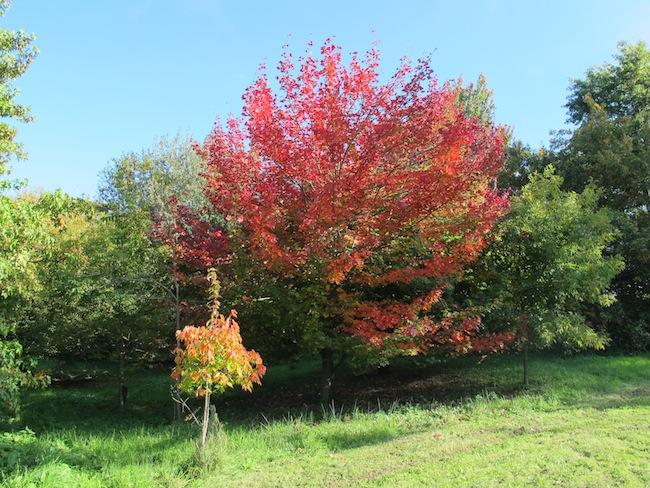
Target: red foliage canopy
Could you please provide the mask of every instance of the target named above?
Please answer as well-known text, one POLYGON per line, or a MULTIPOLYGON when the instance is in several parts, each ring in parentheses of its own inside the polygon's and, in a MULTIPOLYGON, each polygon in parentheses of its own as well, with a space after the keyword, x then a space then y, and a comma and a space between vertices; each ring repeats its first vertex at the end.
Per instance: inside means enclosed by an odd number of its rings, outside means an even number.
MULTIPOLYGON (((153 233, 154 238, 170 246, 178 264, 195 271, 200 270, 202 274, 201 281, 205 278, 203 274, 206 270, 227 262, 231 251, 227 237, 221 228, 211 225, 203 216, 172 198, 168 203, 168 213, 165 217, 154 220, 153 233)), ((182 282, 186 277, 179 269, 173 271, 182 282)))
POLYGON ((483 123, 465 113, 458 101, 458 88, 436 82, 428 59, 411 66, 406 61, 386 83, 379 82, 378 53, 372 49, 362 58, 353 53, 348 66, 342 62, 341 50, 329 41, 320 49, 320 57, 305 56, 296 71, 290 54, 286 53, 279 65, 279 94, 275 95, 264 73, 244 94, 243 118, 230 118, 224 128, 218 123, 199 151, 208 166, 208 195, 216 210, 240 225, 248 248, 267 268, 283 275, 318 274, 336 293, 339 305, 344 294, 348 299, 343 316, 348 330, 379 346, 390 336, 429 338, 419 344, 446 343, 467 347, 478 326, 476 319, 434 321, 424 316, 442 295, 439 286, 424 297, 369 302, 353 289, 410 283, 419 278, 442 279, 458 272, 484 248, 488 231, 507 208, 507 196, 496 193, 494 182, 503 162, 504 130, 483 123))

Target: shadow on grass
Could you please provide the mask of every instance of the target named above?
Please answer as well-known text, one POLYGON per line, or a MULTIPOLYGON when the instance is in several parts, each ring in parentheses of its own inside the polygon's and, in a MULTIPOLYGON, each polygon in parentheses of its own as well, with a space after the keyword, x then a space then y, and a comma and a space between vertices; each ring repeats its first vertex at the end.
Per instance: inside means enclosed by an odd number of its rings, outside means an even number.
POLYGON ((360 375, 344 370, 336 376, 332 389, 332 404, 322 408, 317 395, 319 382, 318 372, 313 370, 299 378, 297 382, 281 384, 265 384, 250 394, 233 393, 216 399, 215 404, 223 420, 234 423, 254 423, 260 420, 275 421, 307 415, 316 420, 326 420, 334 416, 348 414, 357 410, 365 412, 385 411, 396 405, 405 404, 427 408, 440 404, 452 404, 487 393, 508 397, 517 394, 521 389, 516 377, 496 380, 491 378, 473 377, 464 371, 476 366, 466 362, 447 367, 436 364, 413 365, 408 362, 374 372, 360 375))
MULTIPOLYGON (((169 377, 166 371, 132 372, 128 379, 129 399, 125 413, 117 412, 116 384, 109 382, 69 384, 29 393, 25 399, 22 423, 4 428, 15 431, 27 426, 37 433, 8 433, 0 438, 0 470, 6 473, 19 468, 28 468, 56 461, 85 470, 99 471, 106 463, 124 465, 143 460, 153 462, 166 450, 196 437, 196 429, 190 426, 172 427, 172 406, 169 396, 169 377), (110 451, 101 449, 102 439, 114 441, 110 451)), ((305 421, 305 426, 334 418, 342 419, 356 411, 390 411, 392 405, 407 404, 430 408, 434 405, 453 405, 486 394, 515 399, 520 394, 520 366, 518 357, 500 356, 479 364, 476 358, 467 358, 441 363, 402 361, 389 368, 371 374, 357 375, 344 371, 336 378, 333 389, 334 407, 329 409, 320 407, 317 400, 318 368, 314 362, 272 368, 263 386, 251 394, 229 393, 218 398, 215 403, 226 430, 299 418, 305 421)), ((586 408, 609 409, 634 406, 650 406, 649 355, 633 357, 580 356, 567 358, 537 356, 531 360, 532 389, 526 394, 552 397, 559 400, 557 408, 586 408)), ((387 442, 401 436, 417 433, 416 427, 399 430, 372 426, 359 430, 336 429, 318 434, 318 442, 334 451, 387 442)), ((289 434, 288 443, 296 449, 309 446, 315 433, 297 431, 289 434)), ((178 460, 178 465, 194 465, 194 460, 178 460)))
POLYGON ((584 399, 577 399, 569 404, 570 408, 592 408, 598 410, 610 410, 622 408, 650 407, 650 379, 645 386, 622 388, 602 393, 596 397, 584 399))
MULTIPOLYGON (((6 476, 17 470, 27 470, 50 463, 65 464, 83 471, 102 471, 108 465, 124 466, 143 463, 157 463, 162 452, 194 438, 194 433, 182 428, 172 431, 144 432, 140 429, 136 430, 127 429, 117 434, 82 435, 73 430, 60 430, 50 435, 36 435, 33 431, 25 430, 0 434, 0 475, 6 476)), ((178 459, 179 463, 184 459, 178 459)))
MULTIPOLYGON (((389 368, 362 375, 343 370, 335 379, 332 395, 337 412, 384 410, 394 404, 411 404, 428 408, 435 404, 455 404, 474 397, 487 394, 510 398, 523 392, 521 385, 521 367, 518 356, 494 356, 481 363, 474 357, 461 358, 443 363, 417 359, 407 359, 397 362, 389 368)), ((26 397, 23 424, 39 432, 71 428, 90 433, 120 431, 137 428, 171 424, 173 408, 169 395, 170 381, 167 370, 133 372, 128 376, 129 396, 126 412, 118 413, 115 383, 74 384, 31 393, 26 397)), ((563 403, 581 407, 614 408, 626 405, 647 405, 650 400, 650 381, 647 374, 650 356, 627 357, 623 356, 607 357, 591 355, 570 357, 536 356, 531 359, 531 394, 552 395, 563 403)), ((221 419, 230 425, 247 425, 309 414, 314 418, 329 418, 330 408, 322 409, 317 398, 319 374, 317 361, 309 361, 271 367, 263 385, 255 389, 252 394, 232 391, 215 398, 215 405, 221 419)), ((199 408, 199 401, 189 400, 199 408)))
POLYGON ((396 434, 388 431, 381 430, 375 431, 357 433, 351 432, 343 432, 335 433, 324 436, 324 441, 328 448, 333 451, 338 451, 357 448, 370 445, 378 444, 390 441, 401 436, 416 433, 416 431, 396 434))

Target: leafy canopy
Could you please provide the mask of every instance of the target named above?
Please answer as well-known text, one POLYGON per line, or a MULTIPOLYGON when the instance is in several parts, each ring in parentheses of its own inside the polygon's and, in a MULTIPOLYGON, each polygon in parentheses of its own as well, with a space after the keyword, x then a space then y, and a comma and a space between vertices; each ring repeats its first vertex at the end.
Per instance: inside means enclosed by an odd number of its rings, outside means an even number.
MULTIPOLYGON (((0 27, 0 119, 0 206, 0 408, 12 415, 17 413, 19 405, 19 392, 22 387, 43 383, 41 379, 33 377, 29 371, 34 362, 23 356, 22 346, 15 337, 17 322, 17 304, 36 292, 39 286, 35 262, 42 251, 47 239, 46 225, 41 219, 40 212, 29 198, 14 199, 4 193, 12 184, 4 178, 9 171, 9 162, 14 158, 25 157, 21 145, 15 141, 16 129, 5 120, 12 119, 22 122, 30 122, 31 116, 29 108, 16 102, 17 90, 11 83, 26 71, 37 53, 32 36, 22 31, 11 31, 0 27)), ((4 16, 11 3, 7 0, 0 0, 0 17, 4 16)))
POLYGON ((351 333, 378 347, 391 337, 401 337, 405 349, 416 350, 416 338, 428 337, 428 344, 454 341, 465 344, 476 328, 476 320, 435 322, 425 317, 440 297, 444 280, 475 259, 486 244, 486 237, 494 222, 504 213, 508 198, 494 190, 493 182, 502 164, 504 130, 466 112, 459 87, 437 82, 427 59, 413 66, 405 62, 386 83, 379 82, 379 55, 372 49, 363 58, 353 53, 347 66, 343 62, 340 48, 327 41, 316 58, 308 53, 295 68, 292 56, 286 52, 279 65, 279 91, 276 95, 265 73, 245 91, 243 117, 229 119, 225 126, 218 124, 199 150, 207 165, 207 194, 215 210, 234 223, 233 239, 264 267, 281 276, 322 287, 328 304, 321 314, 321 345, 342 332, 351 333), (385 290, 392 285, 410 289, 392 293, 385 290), (457 328, 458 335, 450 335, 450 328, 457 328), (426 286, 410 286, 426 280, 426 286))
POLYGON ((588 71, 585 78, 574 80, 570 89, 571 93, 566 104, 569 114, 569 120, 578 124, 586 121, 595 105, 601 108, 612 118, 650 116, 650 52, 642 41, 632 45, 622 41, 619 45, 619 52, 615 57, 615 62, 592 68, 588 71))
POLYGON ((650 345, 650 209, 650 110, 650 52, 645 44, 641 42, 636 44, 621 43, 612 62, 590 68, 584 77, 571 83, 567 105, 569 120, 577 125, 575 129, 556 132, 548 149, 534 151, 520 143, 512 144, 508 151, 506 167, 500 178, 501 187, 511 187, 518 191, 525 185, 531 172, 540 171, 552 163, 563 178, 563 189, 580 192, 592 184, 600 188, 598 205, 613 210, 612 219, 619 233, 606 251, 610 255, 621 255, 625 261, 625 269, 617 275, 611 286, 618 299, 611 307, 589 306, 582 311, 605 326, 615 345, 629 349, 647 349, 650 345))
POLYGON ((172 316, 162 305, 168 298, 169 291, 165 284, 165 255, 161 247, 153 245, 149 237, 148 221, 138 213, 111 215, 103 211, 93 202, 68 198, 66 204, 55 213, 47 255, 40 259, 37 269, 42 283, 40 292, 24 306, 20 335, 32 353, 62 358, 105 358, 114 357, 118 348, 128 343, 130 352, 140 351, 137 356, 155 356, 156 351, 167 347, 171 338, 169 331, 172 316))
MULTIPOLYGON (((19 93, 11 82, 24 74, 38 53, 37 49, 33 44, 34 36, 21 31, 11 31, 0 27, 0 117, 12 119, 22 122, 30 122, 32 118, 30 108, 18 103, 15 99, 19 93)), ((16 129, 3 120, 0 124, 0 177, 9 171, 8 163, 15 157, 20 158, 25 156, 21 145, 15 141, 16 129)), ((10 4, 10 0, 0 0, 0 17, 4 16, 10 4)))
POLYGON ((560 137, 555 143, 558 170, 565 178, 565 187, 578 191, 592 183, 602 188, 599 204, 615 211, 614 220, 620 233, 613 246, 612 252, 622 254, 627 268, 615 279, 614 288, 618 297, 617 303, 608 311, 599 311, 617 345, 632 349, 646 349, 650 347, 650 236, 650 91, 650 50, 642 43, 632 45, 623 43, 613 63, 591 69, 584 79, 574 82, 568 106, 572 120, 581 122, 580 126, 567 137, 560 137))
POLYGON ((212 314, 205 327, 187 326, 176 333, 183 346, 176 349, 176 366, 172 372, 172 378, 178 382, 179 388, 183 391, 201 396, 215 392, 220 392, 237 385, 250 392, 254 383, 260 384, 266 369, 259 354, 253 350, 246 350, 243 345, 239 326, 236 321, 237 312, 232 309, 227 318, 219 312, 219 302, 220 284, 213 269, 209 273, 212 314))
POLYGON ((511 212, 498 239, 488 253, 488 266, 491 270, 492 281, 487 282, 493 292, 498 291, 497 306, 494 314, 498 320, 513 324, 523 316, 528 324, 530 341, 539 348, 555 345, 579 349, 587 347, 602 348, 606 342, 604 337, 588 326, 580 312, 581 303, 595 303, 610 304, 615 298, 606 291, 612 279, 624 266, 620 257, 605 256, 604 252, 616 235, 609 211, 597 207, 599 192, 593 187, 588 187, 581 193, 561 191, 562 178, 554 173, 554 167, 550 166, 542 173, 533 173, 521 194, 513 199, 511 212))
POLYGON ((54 237, 58 213, 67 200, 65 196, 59 192, 40 196, 27 194, 15 197, 0 193, 0 408, 11 415, 16 414, 19 408, 19 393, 21 388, 39 385, 45 383, 46 378, 33 376, 30 372, 36 364, 34 360, 23 355, 23 347, 16 334, 25 324, 25 307, 40 296, 47 284, 41 272, 41 262, 49 258, 54 237))

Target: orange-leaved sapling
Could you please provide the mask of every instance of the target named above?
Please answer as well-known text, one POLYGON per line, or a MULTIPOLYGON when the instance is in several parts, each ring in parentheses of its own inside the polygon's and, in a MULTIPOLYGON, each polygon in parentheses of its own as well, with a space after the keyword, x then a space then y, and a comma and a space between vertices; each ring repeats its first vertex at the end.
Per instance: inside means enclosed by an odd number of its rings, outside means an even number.
POLYGON ((209 269, 208 274, 211 300, 210 304, 211 315, 205 326, 197 327, 190 325, 175 333, 181 345, 175 350, 175 366, 172 372, 172 378, 178 382, 180 390, 204 398, 204 406, 200 446, 204 450, 210 418, 209 410, 211 393, 220 393, 237 385, 246 391, 251 391, 254 383, 261 384, 261 378, 266 370, 261 357, 256 351, 246 349, 243 345, 239 326, 236 320, 237 314, 235 310, 231 310, 227 317, 219 312, 220 283, 214 269, 209 269))

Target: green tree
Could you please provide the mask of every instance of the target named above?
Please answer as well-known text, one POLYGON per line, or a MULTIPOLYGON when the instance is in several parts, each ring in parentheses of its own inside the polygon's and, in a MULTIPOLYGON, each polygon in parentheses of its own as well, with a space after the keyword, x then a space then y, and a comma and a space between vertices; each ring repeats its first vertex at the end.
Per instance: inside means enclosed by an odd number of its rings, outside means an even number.
POLYGON ((550 165, 543 173, 531 173, 529 182, 518 196, 513 198, 511 212, 486 255, 482 277, 486 282, 483 290, 495 300, 487 321, 519 329, 519 344, 523 351, 524 365, 524 385, 528 387, 528 352, 530 348, 540 349, 552 347, 567 350, 577 350, 587 348, 603 348, 607 342, 606 336, 595 331, 581 313, 581 304, 598 302, 606 306, 615 299, 607 290, 611 280, 624 267, 620 257, 605 256, 604 251, 616 235, 608 210, 596 208, 600 192, 590 186, 580 193, 561 191, 562 177, 555 175, 550 165))
MULTIPOLYGON (((12 185, 5 177, 9 170, 9 162, 14 158, 25 157, 21 146, 15 139, 17 129, 4 120, 9 119, 25 123, 32 119, 29 108, 16 102, 17 90, 11 83, 26 71, 37 53, 33 43, 33 36, 21 31, 11 31, 0 27, 0 117, 4 119, 0 123, 0 403, 4 411, 12 415, 17 413, 19 405, 19 392, 22 387, 43 383, 29 373, 33 362, 22 356, 22 345, 15 339, 17 303, 38 290, 38 275, 35 264, 44 246, 47 234, 38 211, 27 198, 12 198, 2 193, 12 185)), ((0 5, 0 17, 4 16, 10 4, 8 0, 1 0, 0 5)))
POLYGON ((203 194, 205 183, 203 175, 205 166, 192 147, 192 140, 177 135, 171 138, 163 137, 151 148, 138 153, 129 153, 113 161, 103 174, 103 180, 100 187, 100 197, 112 212, 118 214, 141 213, 150 220, 153 235, 153 225, 157 227, 157 234, 167 247, 171 281, 173 289, 176 331, 181 329, 181 295, 179 243, 180 235, 177 229, 185 223, 179 220, 180 216, 175 207, 175 201, 198 214, 208 203, 203 194))
POLYGON ((489 125, 494 123, 494 114, 495 108, 492 90, 488 88, 487 81, 484 75, 481 74, 475 83, 470 83, 464 86, 462 78, 456 82, 456 86, 460 88, 458 95, 458 102, 466 114, 474 118, 484 124, 489 125))
POLYGON ((566 106, 569 114, 569 120, 577 125, 586 122, 592 113, 595 104, 604 110, 611 119, 618 119, 631 117, 646 121, 650 113, 650 52, 643 42, 632 44, 621 42, 614 63, 609 63, 589 69, 584 79, 578 79, 573 81, 566 106))
POLYGON ((136 214, 101 216, 84 233, 82 240, 82 255, 86 256, 85 266, 77 269, 77 290, 81 291, 85 310, 92 311, 89 323, 94 340, 91 344, 99 346, 96 350, 103 351, 103 356, 118 361, 118 394, 119 408, 123 409, 126 401, 125 366, 128 361, 160 359, 165 356, 172 342, 169 325, 171 321, 169 310, 165 305, 171 296, 169 287, 165 286, 166 274, 164 249, 151 243, 148 233, 148 222, 136 214))
POLYGON ((504 167, 499 177, 498 183, 500 188, 507 190, 514 194, 518 194, 527 183, 531 174, 535 172, 543 172, 545 167, 555 162, 555 153, 544 148, 534 149, 518 140, 514 140, 508 145, 504 167))
MULTIPOLYGON (((17 103, 16 98, 19 92, 11 83, 25 73, 38 52, 33 43, 35 37, 21 30, 15 31, 0 28, 0 117, 12 119, 22 122, 28 122, 32 120, 31 112, 28 106, 17 103)), ((22 146, 15 140, 16 134, 16 128, 3 120, 0 124, 0 177, 9 171, 9 163, 12 158, 23 158, 24 154, 22 146)), ((0 0, 0 17, 4 16, 10 5, 10 0, 0 0)), ((4 187, 8 186, 5 180, 4 187)))
POLYGON ((41 290, 42 284, 39 274, 38 264, 47 250, 49 238, 47 217, 29 195, 15 198, 0 194, 0 409, 12 417, 19 412, 19 393, 21 388, 39 385, 46 378, 36 378, 30 373, 34 365, 33 360, 23 355, 23 347, 16 337, 16 330, 20 323, 22 303, 29 300, 41 290))
MULTIPOLYGON (((205 165, 195 151, 191 140, 178 134, 173 137, 162 137, 153 146, 138 153, 128 153, 114 160, 104 172, 100 186, 100 198, 112 214, 118 216, 138 215, 148 222, 147 232, 153 244, 166 252, 167 274, 161 278, 160 283, 172 291, 170 296, 174 315, 174 327, 176 331, 181 329, 183 312, 192 308, 187 306, 191 301, 202 308, 206 298, 199 292, 195 300, 196 288, 186 278, 193 271, 199 271, 198 276, 205 276, 205 269, 188 270, 184 262, 181 244, 195 230, 185 219, 191 214, 193 222, 199 221, 207 214, 202 210, 209 204, 203 193, 205 165)), ((176 414, 180 419, 180 409, 176 408, 176 414)))
POLYGON ((609 332, 618 345, 631 349, 646 349, 650 347, 650 231, 650 113, 650 51, 643 43, 633 44, 622 43, 613 63, 590 69, 584 79, 574 81, 567 105, 570 120, 581 125, 570 134, 561 134, 554 142, 558 172, 564 176, 565 188, 578 191, 593 183, 602 189, 599 204, 615 211, 614 222, 620 231, 618 239, 613 243, 611 252, 622 254, 627 268, 614 280, 614 289, 618 297, 617 303, 608 310, 598 308, 593 310, 607 322, 609 332))
POLYGON ((592 316, 593 320, 604 324, 614 345, 630 350, 647 350, 650 346, 650 209, 650 59, 650 52, 644 43, 631 44, 621 43, 613 62, 591 68, 584 77, 573 81, 567 103, 569 121, 578 125, 575 129, 558 131, 553 134, 549 148, 536 151, 520 143, 510 145, 506 166, 500 177, 500 186, 518 192, 527 182, 530 174, 552 163, 564 180, 564 189, 580 192, 591 184, 602 188, 598 204, 611 210, 614 224, 619 231, 618 236, 606 252, 611 255, 622 255, 625 261, 625 268, 613 281, 612 288, 618 299, 610 308, 595 304, 585 306, 583 313, 592 316))
MULTIPOLYGON (((126 361, 138 359, 160 359, 160 351, 168 351, 172 338, 169 328, 170 318, 168 308, 161 306, 169 297, 170 290, 163 286, 166 272, 164 255, 160 246, 152 246, 148 233, 148 224, 139 214, 109 215, 99 210, 94 202, 66 197, 62 205, 49 208, 52 223, 47 255, 38 262, 38 272, 41 284, 40 291, 24 303, 20 310, 21 325, 18 335, 31 354, 58 358, 111 359, 119 362, 118 385, 120 407, 124 407, 125 395, 124 374, 126 361)), ((47 195, 41 205, 46 206, 47 195)))

